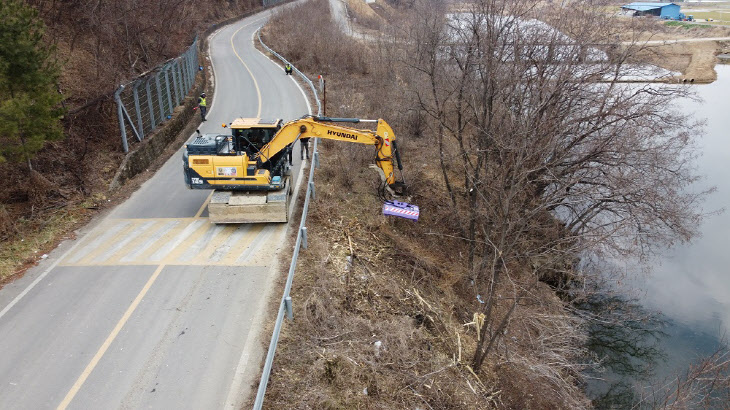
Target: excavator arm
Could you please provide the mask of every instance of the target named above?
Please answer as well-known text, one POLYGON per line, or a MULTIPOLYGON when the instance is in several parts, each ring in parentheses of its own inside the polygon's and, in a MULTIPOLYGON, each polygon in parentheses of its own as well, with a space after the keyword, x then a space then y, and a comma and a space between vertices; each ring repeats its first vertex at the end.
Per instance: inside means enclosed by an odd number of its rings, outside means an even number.
POLYGON ((404 186, 402 182, 397 182, 394 173, 394 162, 402 170, 400 155, 397 148, 395 134, 391 128, 384 119, 370 120, 308 116, 287 123, 281 128, 270 142, 264 146, 254 157, 258 161, 263 164, 300 138, 322 138, 376 146, 376 164, 383 172, 387 184, 398 191, 402 190, 404 186), (377 123, 377 130, 365 130, 341 125, 337 123, 360 123, 369 122, 377 123))

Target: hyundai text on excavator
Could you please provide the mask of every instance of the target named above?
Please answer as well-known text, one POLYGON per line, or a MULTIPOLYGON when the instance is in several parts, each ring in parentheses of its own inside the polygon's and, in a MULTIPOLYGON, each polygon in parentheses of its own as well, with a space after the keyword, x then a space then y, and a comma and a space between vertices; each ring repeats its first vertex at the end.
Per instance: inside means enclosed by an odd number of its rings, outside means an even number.
POLYGON ((323 138, 372 145, 376 148, 376 164, 383 182, 379 193, 385 202, 383 209, 384 214, 414 219, 418 219, 418 207, 402 202, 385 200, 384 190, 396 195, 404 193, 406 187, 401 174, 401 180, 397 181, 394 174, 395 164, 402 172, 402 166, 395 136, 390 126, 383 119, 371 120, 307 116, 283 124, 282 120, 269 120, 240 118, 230 123, 231 135, 200 135, 187 145, 183 154, 185 184, 191 189, 214 189, 208 208, 210 221, 214 223, 240 223, 287 222, 292 186, 288 159, 295 142, 301 138, 323 138), (362 123, 367 122, 377 123, 376 130, 366 130, 342 125, 338 123, 362 123))

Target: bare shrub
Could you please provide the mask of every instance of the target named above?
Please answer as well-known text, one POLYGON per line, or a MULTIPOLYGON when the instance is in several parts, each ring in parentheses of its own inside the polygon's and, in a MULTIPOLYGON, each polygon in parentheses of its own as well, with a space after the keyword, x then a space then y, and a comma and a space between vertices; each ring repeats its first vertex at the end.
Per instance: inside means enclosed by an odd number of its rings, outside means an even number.
POLYGON ((690 168, 695 155, 685 116, 668 108, 674 99, 687 93, 682 88, 619 85, 620 73, 625 62, 641 47, 638 43, 613 58, 603 58, 593 44, 605 44, 615 37, 606 16, 587 12, 592 7, 541 8, 528 1, 505 2, 486 0, 475 3, 471 11, 447 17, 427 10, 412 31, 412 42, 426 45, 413 48, 408 60, 415 63, 411 89, 431 119, 432 139, 438 141, 443 180, 457 214, 469 249, 466 280, 470 294, 483 296, 485 303, 474 308, 485 315, 485 323, 471 364, 477 372, 493 350, 521 302, 541 278, 576 275, 573 258, 584 252, 647 256, 656 249, 694 236, 700 215, 695 211, 703 195, 684 191, 696 178, 690 168), (497 291, 502 283, 514 283, 512 308, 498 315, 497 291), (539 15, 553 25, 532 20, 539 15))
MULTIPOLYGON (((330 36, 326 4, 315 0, 297 11, 281 13, 267 29, 267 42, 308 72, 327 75, 329 116, 385 118, 397 132, 408 179, 414 185, 409 200, 421 206, 420 223, 382 218, 368 179, 353 165, 346 183, 318 184, 318 200, 311 205, 310 234, 315 247, 304 253, 292 294, 306 300, 304 324, 293 323, 280 356, 281 372, 273 374, 267 399, 276 407, 346 407, 397 408, 422 406, 436 408, 584 408, 590 405, 580 389, 586 361, 586 318, 573 315, 567 292, 587 278, 577 262, 584 253, 649 256, 657 247, 693 237, 699 216, 693 211, 703 195, 685 195, 681 189, 694 181, 692 139, 683 129, 686 117, 665 109, 684 89, 624 86, 619 83, 616 68, 634 60, 642 46, 612 47, 621 32, 593 6, 543 9, 532 1, 482 1, 453 20, 438 3, 413 3, 410 15, 377 41, 363 44, 333 33, 336 44, 319 44, 317 36, 330 36), (292 380, 303 395, 295 405, 286 396, 292 380), (361 71, 337 63, 366 55, 361 71), (606 59, 595 59, 596 43, 608 50, 606 59), (381 355, 373 358, 375 341, 381 341, 381 355), (532 21, 536 16, 550 22, 552 27, 532 21), (304 24, 300 21, 320 21, 324 24, 304 24)), ((353 157, 343 144, 323 143, 323 168, 317 172, 331 181, 353 157)))
POLYGON ((351 47, 353 40, 340 31, 339 26, 333 22, 330 16, 328 2, 324 0, 313 0, 293 7, 280 9, 272 18, 271 24, 264 31, 265 40, 268 45, 289 59, 296 62, 299 69, 306 71, 316 71, 324 76, 335 75, 365 74, 369 68, 368 60, 371 52, 366 48, 351 47), (274 34, 273 27, 287 28, 274 34))
POLYGON ((5 206, 0 205, 0 241, 5 241, 12 237, 16 235, 18 231, 13 219, 7 211, 5 206))

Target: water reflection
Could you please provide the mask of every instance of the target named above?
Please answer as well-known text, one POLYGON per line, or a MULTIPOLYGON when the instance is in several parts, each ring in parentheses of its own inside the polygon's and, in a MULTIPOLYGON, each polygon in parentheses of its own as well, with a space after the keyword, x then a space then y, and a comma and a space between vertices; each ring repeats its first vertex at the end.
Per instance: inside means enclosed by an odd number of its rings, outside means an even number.
POLYGON ((640 387, 650 381, 655 373, 658 364, 667 358, 661 346, 661 339, 667 335, 662 330, 667 326, 664 318, 658 313, 646 310, 639 302, 617 294, 608 294, 604 288, 604 292, 592 294, 587 301, 575 306, 582 311, 598 315, 588 322, 588 348, 602 367, 585 372, 589 380, 586 391, 596 408, 632 408, 640 399, 640 387))
MULTIPOLYGON (((629 300, 624 302, 627 307, 652 312, 649 330, 633 331, 633 324, 629 322, 623 329, 619 326, 591 328, 592 348, 600 357, 608 357, 605 366, 606 373, 596 375, 603 380, 590 382, 586 389, 597 408, 630 408, 636 406, 640 397, 685 373, 691 364, 714 353, 720 346, 720 340, 725 337, 730 324, 730 252, 728 246, 730 235, 730 212, 716 212, 726 208, 730 211, 730 114, 728 107, 730 91, 730 66, 722 65, 715 67, 719 78, 714 84, 694 86, 702 102, 683 101, 679 104, 683 111, 695 113, 696 118, 706 118, 705 135, 697 142, 702 155, 697 164, 698 173, 706 178, 696 185, 696 190, 703 190, 714 185, 718 190, 708 197, 703 210, 710 214, 701 227, 702 237, 696 239, 690 244, 680 244, 669 250, 665 256, 659 259, 648 276, 638 275, 631 283, 632 290, 625 293, 639 292, 639 306, 629 300)), ((635 271, 636 267, 624 266, 625 271, 635 271)))
MULTIPOLYGON (((681 365, 694 355, 691 346, 709 344, 704 339, 716 339, 724 333, 730 323, 730 250, 727 243, 730 238, 730 212, 721 212, 708 216, 701 227, 702 236, 688 245, 678 245, 671 249, 665 257, 659 260, 652 273, 637 284, 637 288, 646 291, 641 302, 648 308, 659 310, 672 321, 677 329, 687 329, 681 332, 673 332, 670 358, 674 356, 676 362, 681 365), (685 339, 694 341, 687 346, 685 339)), ((730 92, 730 65, 717 65, 718 80, 714 84, 694 86, 703 102, 682 101, 681 106, 684 111, 694 112, 697 117, 706 119, 705 134, 698 143, 703 154, 697 165, 699 173, 707 178, 698 184, 697 190, 716 185, 717 191, 709 196, 703 210, 709 213, 730 207, 730 153, 728 96, 730 92)))

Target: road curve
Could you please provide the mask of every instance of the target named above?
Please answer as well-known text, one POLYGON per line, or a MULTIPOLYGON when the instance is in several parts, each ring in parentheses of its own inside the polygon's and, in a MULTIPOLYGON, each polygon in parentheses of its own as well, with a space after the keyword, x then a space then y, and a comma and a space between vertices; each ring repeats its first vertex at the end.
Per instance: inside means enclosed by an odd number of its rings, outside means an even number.
MULTIPOLYGON (((153 408, 188 409, 238 408, 258 374, 262 354, 258 338, 265 300, 272 290, 277 254, 284 243, 285 224, 213 225, 208 222, 205 207, 209 192, 187 190, 183 183, 180 151, 124 203, 79 232, 77 240, 65 242, 43 262, 0 292, 0 408, 46 409, 59 408, 153 408)), ((265 22, 271 12, 262 12, 221 29, 211 37, 210 48, 217 89, 201 132, 224 132, 219 125, 238 116, 293 119, 308 113, 308 106, 300 88, 282 69, 253 48, 252 33, 265 22)), ((298 146, 294 169, 299 169, 298 146)))

